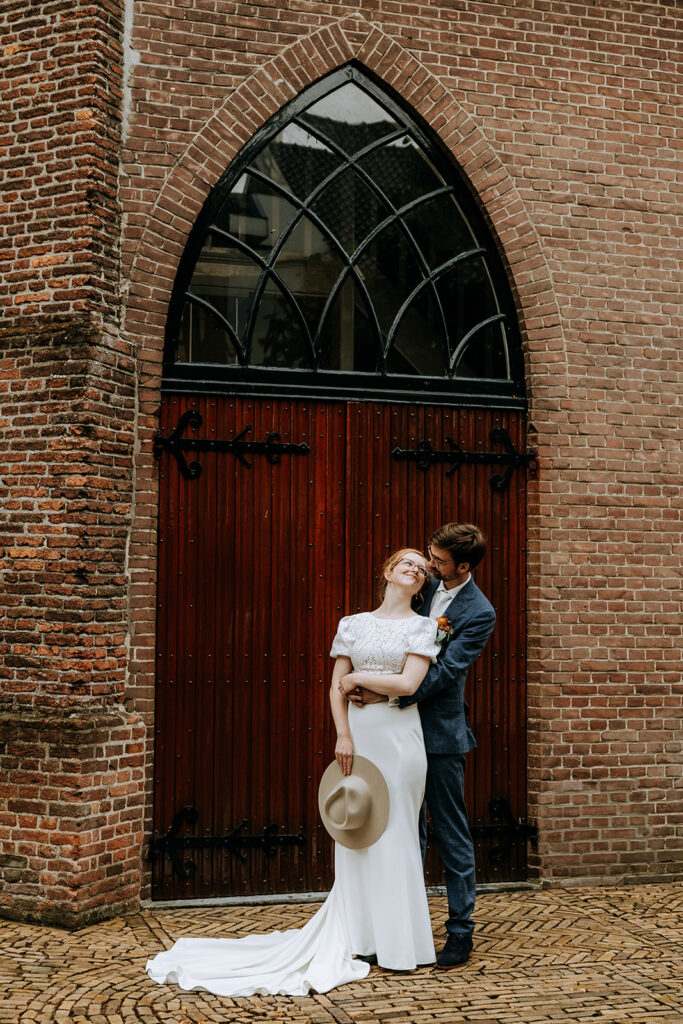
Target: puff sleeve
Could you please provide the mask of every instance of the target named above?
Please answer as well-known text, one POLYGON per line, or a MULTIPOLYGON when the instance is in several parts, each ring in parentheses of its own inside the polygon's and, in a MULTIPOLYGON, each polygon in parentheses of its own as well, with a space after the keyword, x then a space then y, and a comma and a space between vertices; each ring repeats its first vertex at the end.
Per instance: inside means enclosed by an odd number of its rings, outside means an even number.
POLYGON ((441 649, 436 640, 438 629, 436 620, 421 616, 412 626, 410 635, 407 639, 407 654, 416 654, 429 657, 432 663, 434 664, 441 649))
POLYGON ((341 619, 338 625, 337 633, 334 638, 330 652, 330 657, 335 658, 342 656, 346 656, 350 657, 354 641, 354 637, 353 622, 354 616, 346 616, 341 619))

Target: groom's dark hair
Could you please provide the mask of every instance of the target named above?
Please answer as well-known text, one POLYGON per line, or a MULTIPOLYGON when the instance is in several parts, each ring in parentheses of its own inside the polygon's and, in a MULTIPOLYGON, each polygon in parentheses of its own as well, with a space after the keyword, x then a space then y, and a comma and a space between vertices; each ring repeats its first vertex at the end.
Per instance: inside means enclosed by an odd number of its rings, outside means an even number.
POLYGON ((469 523, 447 523, 436 530, 429 539, 429 544, 446 549, 456 565, 467 562, 471 571, 475 568, 483 558, 486 552, 487 544, 484 534, 476 525, 469 523))

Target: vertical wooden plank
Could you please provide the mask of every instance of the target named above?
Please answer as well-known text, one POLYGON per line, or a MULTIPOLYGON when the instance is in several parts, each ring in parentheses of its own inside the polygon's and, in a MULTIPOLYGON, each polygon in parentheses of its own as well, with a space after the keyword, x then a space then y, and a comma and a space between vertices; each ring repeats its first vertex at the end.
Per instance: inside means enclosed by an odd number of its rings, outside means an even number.
MULTIPOLYGON (((470 708, 470 717, 477 742, 477 749, 468 757, 468 808, 471 819, 478 825, 486 825, 489 821, 488 805, 491 797, 493 727, 491 700, 492 674, 491 648, 495 641, 494 635, 468 675, 465 698, 470 708)), ((491 499, 488 481, 490 466, 466 466, 467 491, 466 496, 466 510, 462 514, 462 519, 476 524, 482 529, 488 540, 488 550, 485 559, 474 571, 475 582, 493 604, 496 596, 492 593, 492 583, 495 578, 492 562, 491 541, 491 499)), ((481 410, 471 410, 461 423, 464 429, 463 443, 466 449, 477 452, 487 450, 487 415, 481 410)), ((477 843, 479 881, 491 881, 488 853, 491 843, 489 839, 479 839, 477 843)))
MULTIPOLYGON (((249 458, 252 465, 250 473, 253 479, 253 557, 254 571, 251 598, 251 612, 248 630, 249 662, 244 671, 245 686, 252 694, 251 734, 250 741, 251 809, 249 831, 258 835, 269 825, 270 783, 272 686, 277 686, 282 670, 282 659, 286 656, 282 625, 282 579, 287 567, 277 565, 273 541, 272 490, 271 466, 263 456, 249 458), (263 643, 261 629, 262 610, 266 601, 269 606, 270 642, 263 643)), ((252 402, 253 438, 264 439, 270 427, 272 403, 269 399, 252 402)), ((253 883, 257 885, 256 891, 268 892, 269 864, 261 849, 255 848, 249 851, 253 883)))
MULTIPOLYGON (((496 627, 481 660, 482 673, 487 699, 488 714, 491 720, 488 732, 488 769, 487 792, 482 792, 482 799, 486 803, 484 821, 490 822, 488 803, 494 795, 507 798, 509 791, 509 774, 507 760, 507 724, 505 703, 509 684, 508 643, 509 616, 507 580, 511 571, 507 544, 508 524, 508 495, 491 489, 490 480, 497 467, 482 467, 481 487, 486 496, 487 517, 484 526, 489 542, 484 574, 489 598, 497 613, 496 627)), ((493 443, 489 439, 493 426, 505 426, 500 412, 487 411, 482 423, 481 440, 485 450, 492 450, 493 443)), ((486 844, 488 878, 492 881, 503 881, 502 867, 491 860, 490 853, 498 841, 494 836, 486 844)))
MULTIPOLYGON (((201 475, 188 490, 195 512, 193 533, 187 539, 187 554, 185 576, 187 584, 186 606, 194 625, 187 637, 188 674, 186 710, 183 725, 184 742, 187 746, 186 762, 190 780, 191 802, 198 812, 197 836, 212 835, 214 826, 212 811, 213 700, 210 695, 209 668, 213 645, 214 616, 207 598, 207 590, 212 589, 215 566, 215 488, 216 454, 203 451, 198 460, 202 467, 201 475)), ((207 896, 211 890, 211 851, 199 848, 190 855, 196 866, 196 874, 191 884, 192 896, 207 896)), ((215 400, 205 397, 201 401, 202 423, 199 436, 207 438, 215 435, 215 400)))
MULTIPOLYGON (((174 770, 172 737, 174 732, 176 643, 177 639, 177 603, 175 599, 177 564, 178 469, 174 459, 162 458, 160 469, 157 623, 157 644, 155 710, 154 830, 157 836, 165 835, 172 822, 174 809, 174 793, 172 774, 174 770)), ((154 866, 154 894, 165 897, 171 896, 172 882, 167 858, 158 857, 154 866)), ((166 398, 162 404, 160 416, 160 429, 165 436, 174 428, 178 415, 178 403, 176 398, 166 398)))
MULTIPOLYGON (((226 728, 226 717, 230 711, 224 647, 229 615, 228 588, 230 584, 226 576, 226 561, 228 542, 226 535, 226 523, 232 519, 229 486, 229 463, 218 456, 215 461, 214 489, 215 499, 214 519, 215 525, 214 534, 215 538, 213 586, 209 595, 213 611, 214 627, 212 658, 212 710, 214 729, 210 744, 205 740, 210 761, 212 788, 211 817, 214 834, 222 834, 226 828, 226 791, 225 782, 227 778, 225 755, 231 729, 226 728)), ((213 851, 211 859, 211 890, 216 893, 225 891, 227 881, 226 876, 229 860, 224 851, 218 848, 213 851)), ((227 400, 215 399, 215 438, 229 437, 224 420, 228 405, 227 400)))
MULTIPOLYGON (((298 818, 295 822, 294 835, 301 825, 307 836, 307 843, 303 852, 298 855, 299 872, 293 882, 298 891, 317 887, 312 882, 319 870, 319 850, 311 808, 314 783, 312 762, 317 714, 315 700, 315 645, 312 641, 316 634, 318 611, 315 604, 317 590, 314 573, 316 560, 311 533, 311 504, 309 498, 317 451, 313 444, 311 454, 294 460, 293 488, 290 498, 290 518, 297 535, 297 584, 301 597, 299 603, 300 614, 296 617, 296 633, 301 665, 298 675, 296 713, 291 739, 295 752, 294 770, 302 788, 298 789, 298 818)), ((312 444, 309 402, 299 399, 294 404, 294 441, 312 444)))
MULTIPOLYGON (((494 669, 496 680, 496 716, 497 722, 495 755, 498 768, 496 783, 499 790, 514 809, 512 792, 514 765, 511 755, 511 725, 510 706, 512 693, 516 684, 516 654, 514 637, 517 599, 516 554, 511 544, 511 505, 515 495, 518 480, 513 480, 510 487, 498 496, 498 514, 493 517, 493 529, 497 529, 497 543, 502 571, 501 585, 497 597, 500 610, 500 624, 498 657, 494 669)), ((510 429, 509 417, 502 411, 492 418, 492 425, 510 429)), ((507 869, 514 878, 517 871, 517 850, 514 844, 507 869)), ((502 881, 502 865, 498 873, 502 881)))
MULTIPOLYGON (((291 472, 293 459, 284 457, 278 466, 270 466, 275 562, 285 570, 286 592, 278 599, 282 606, 283 645, 286 656, 279 677, 271 682, 270 734, 271 768, 273 779, 291 780, 290 786, 271 786, 269 818, 278 826, 279 834, 291 834, 290 794, 300 783, 295 774, 291 774, 289 733, 290 727, 290 694, 296 683, 296 650, 292 634, 292 623, 298 612, 296 605, 296 566, 292 557, 293 530, 289 515, 289 495, 292 484, 291 472)), ((280 846, 269 862, 269 892, 282 892, 289 885, 293 858, 293 848, 280 846)), ((277 431, 282 441, 289 440, 289 403, 285 401, 272 402, 273 412, 270 429, 277 431)))
MULTIPOLYGON (((238 797, 244 774, 239 765, 239 740, 245 729, 245 709, 240 700, 241 692, 239 674, 240 636, 237 610, 241 602, 240 575, 236 570, 236 552, 242 540, 244 510, 237 484, 237 473, 241 468, 235 456, 219 459, 222 503, 219 509, 220 529, 220 550, 218 554, 218 585, 216 600, 220 607, 217 659, 221 666, 221 690, 218 696, 219 710, 214 756, 217 760, 216 817, 220 833, 228 833, 241 822, 238 797)), ((241 400, 231 399, 221 403, 221 438, 235 437, 242 423, 241 400)), ((224 887, 218 890, 221 894, 234 894, 240 891, 240 862, 234 854, 226 853, 222 857, 222 875, 224 887)))
MULTIPOLYGON (((234 638, 231 656, 234 679, 234 701, 231 771, 233 794, 233 816, 230 827, 236 828, 246 819, 245 831, 254 826, 251 817, 252 769, 250 750, 253 732, 253 710, 254 694, 251 688, 250 659, 253 630, 253 605, 255 584, 264 569, 254 549, 254 522, 256 515, 253 472, 233 456, 236 494, 235 542, 233 552, 234 594, 234 638)), ((232 886, 234 895, 249 894, 252 857, 245 852, 245 861, 232 857, 232 886)), ((235 437, 249 424, 254 430, 253 403, 250 399, 235 399, 235 437)))
MULTIPOLYGON (((330 645, 342 613, 345 590, 346 554, 343 543, 346 513, 343 490, 345 477, 346 452, 345 441, 345 408, 343 404, 326 405, 325 473, 327 478, 325 519, 326 525, 326 562, 324 592, 321 596, 325 600, 326 614, 326 624, 324 634, 319 641, 322 666, 320 696, 322 707, 321 716, 325 724, 322 763, 323 770, 334 757, 335 732, 329 704, 329 687, 333 663, 329 656, 330 645)), ((325 838, 323 882, 326 889, 333 880, 333 845, 322 829, 325 838)), ((317 799, 318 775, 312 794, 312 818, 318 825, 317 799)))
MULTIPOLYGON (((328 473, 332 488, 328 491, 330 507, 330 521, 329 550, 333 553, 330 580, 332 602, 330 606, 331 617, 324 652, 327 657, 327 668, 323 696, 325 713, 328 723, 328 747, 325 763, 329 763, 334 755, 335 732, 330 710, 328 692, 333 663, 329 656, 329 649, 340 618, 347 613, 349 578, 347 563, 349 541, 347 533, 350 519, 347 494, 347 422, 351 415, 345 402, 334 404, 330 426, 330 440, 328 473)), ((324 888, 324 878, 332 879, 333 874, 333 846, 318 818, 314 792, 312 795, 312 811, 324 853, 324 874, 317 882, 317 889, 324 888)))
MULTIPOLYGON (((513 782, 511 800, 513 812, 517 820, 526 822, 527 816, 526 671, 526 511, 527 472, 525 468, 516 472, 514 499, 510 499, 514 517, 512 517, 511 543, 516 553, 516 601, 512 620, 516 626, 513 632, 516 654, 513 688, 510 699, 510 744, 512 752, 511 767, 513 782)), ((521 413, 510 414, 510 432, 517 451, 526 451, 525 421, 521 413)), ((525 840, 517 844, 518 851, 517 878, 524 879, 527 874, 527 850, 525 840)))

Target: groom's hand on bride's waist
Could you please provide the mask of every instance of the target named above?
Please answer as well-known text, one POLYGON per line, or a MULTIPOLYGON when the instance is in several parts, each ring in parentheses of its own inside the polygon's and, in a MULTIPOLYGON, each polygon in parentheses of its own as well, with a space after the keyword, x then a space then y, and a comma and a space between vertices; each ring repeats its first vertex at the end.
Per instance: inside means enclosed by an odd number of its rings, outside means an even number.
POLYGON ((361 686, 357 686, 346 694, 347 700, 357 706, 361 707, 366 704, 389 701, 387 695, 378 694, 361 686))

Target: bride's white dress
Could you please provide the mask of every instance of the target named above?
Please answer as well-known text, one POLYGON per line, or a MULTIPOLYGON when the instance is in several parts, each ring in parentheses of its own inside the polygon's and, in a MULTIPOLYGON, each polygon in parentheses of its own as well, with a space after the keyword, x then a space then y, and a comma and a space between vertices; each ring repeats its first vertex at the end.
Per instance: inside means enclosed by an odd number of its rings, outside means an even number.
MULTIPOLYGON (((378 841, 367 849, 353 850, 335 844, 335 883, 326 901, 302 929, 229 939, 182 938, 147 963, 147 973, 156 983, 175 982, 184 990, 201 989, 225 996, 264 994, 304 995, 311 989, 323 993, 342 984, 366 977, 370 966, 353 955, 376 954, 380 967, 406 971, 435 960, 419 843, 418 818, 424 792, 427 762, 417 705, 402 710, 392 701, 349 708, 349 722, 355 752, 373 761, 383 773, 389 787, 390 807, 387 828, 378 841)), ((369 612, 342 618, 330 654, 335 657, 347 654, 356 670, 399 674, 409 652, 437 658, 436 621, 415 615, 405 619, 381 619, 369 612)))

